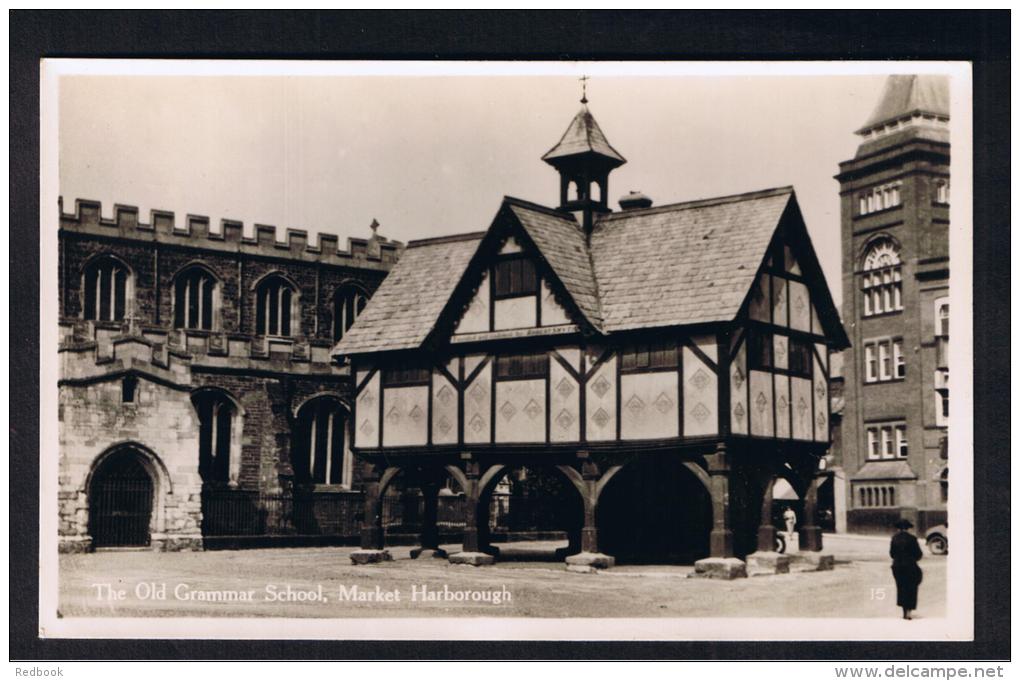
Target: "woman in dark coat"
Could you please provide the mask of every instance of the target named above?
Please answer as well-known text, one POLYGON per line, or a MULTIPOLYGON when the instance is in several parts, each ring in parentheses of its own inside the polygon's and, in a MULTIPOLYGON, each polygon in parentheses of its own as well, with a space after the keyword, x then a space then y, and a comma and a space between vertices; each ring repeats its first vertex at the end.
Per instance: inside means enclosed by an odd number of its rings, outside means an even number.
POLYGON ((922 572, 918 564, 923 555, 917 538, 907 530, 913 527, 911 522, 905 519, 897 522, 894 526, 899 530, 892 538, 890 546, 890 556, 892 560, 892 570, 897 589, 897 605, 902 608, 904 619, 911 619, 911 612, 916 609, 918 588, 922 580, 922 572))

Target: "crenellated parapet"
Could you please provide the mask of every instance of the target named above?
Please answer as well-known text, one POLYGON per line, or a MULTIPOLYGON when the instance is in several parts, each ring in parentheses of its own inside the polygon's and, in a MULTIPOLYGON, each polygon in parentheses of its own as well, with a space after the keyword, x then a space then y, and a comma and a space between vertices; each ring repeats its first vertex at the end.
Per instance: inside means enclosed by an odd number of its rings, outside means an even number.
POLYGON ((320 233, 316 244, 310 243, 307 230, 286 229, 283 240, 278 240, 276 226, 254 224, 254 237, 243 236, 243 222, 221 219, 219 232, 211 231, 209 217, 187 214, 180 226, 173 212, 151 209, 148 222, 140 222, 138 207, 114 204, 112 219, 102 217, 102 207, 99 201, 76 199, 73 213, 64 213, 62 197, 60 203, 60 228, 69 232, 152 243, 195 247, 227 253, 292 259, 298 261, 387 271, 403 252, 404 244, 375 235, 368 239, 348 237, 345 250, 340 250, 337 235, 320 233))
POLYGON ((182 330, 171 330, 143 327, 131 320, 121 323, 74 320, 62 320, 59 325, 59 350, 62 361, 61 381, 79 381, 132 370, 143 371, 176 385, 190 385, 192 370, 267 371, 308 376, 349 376, 349 368, 332 363, 330 355, 331 343, 316 340, 306 341, 182 330))

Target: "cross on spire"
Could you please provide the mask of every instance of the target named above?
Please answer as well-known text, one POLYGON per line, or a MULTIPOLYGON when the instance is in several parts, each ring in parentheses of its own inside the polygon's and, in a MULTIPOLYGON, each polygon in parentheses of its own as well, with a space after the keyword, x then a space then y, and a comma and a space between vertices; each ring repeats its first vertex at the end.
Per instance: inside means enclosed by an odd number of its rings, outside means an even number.
POLYGON ((586 74, 579 78, 579 79, 582 84, 582 96, 581 100, 580 100, 582 104, 586 104, 588 101, 586 95, 586 84, 589 78, 586 74))

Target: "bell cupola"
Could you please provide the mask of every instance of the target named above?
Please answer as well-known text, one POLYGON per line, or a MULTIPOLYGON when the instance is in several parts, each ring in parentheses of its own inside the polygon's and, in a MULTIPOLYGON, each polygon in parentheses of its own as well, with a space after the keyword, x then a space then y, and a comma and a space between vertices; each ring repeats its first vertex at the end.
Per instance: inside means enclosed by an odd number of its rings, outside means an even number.
POLYGON ((581 100, 582 108, 573 119, 559 142, 543 156, 542 160, 554 167, 560 173, 560 202, 559 209, 583 214, 579 217, 587 235, 591 232, 593 225, 593 215, 611 212, 608 202, 608 176, 613 169, 625 163, 626 159, 611 146, 587 106, 587 99, 584 95, 581 100))

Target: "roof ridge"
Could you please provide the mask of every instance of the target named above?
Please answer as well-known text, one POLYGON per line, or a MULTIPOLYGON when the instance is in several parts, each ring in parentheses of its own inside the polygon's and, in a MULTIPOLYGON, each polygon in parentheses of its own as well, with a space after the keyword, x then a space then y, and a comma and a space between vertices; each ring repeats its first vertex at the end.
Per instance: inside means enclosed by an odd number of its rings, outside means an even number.
POLYGON ((504 195, 503 202, 544 213, 576 224, 577 222, 573 214, 536 203, 508 195, 504 195))
POLYGON ((472 240, 483 238, 487 232, 481 231, 451 235, 424 238, 409 241, 406 248, 411 248, 421 246, 472 240))
POLYGON ((661 205, 643 209, 635 209, 605 214, 598 217, 596 224, 606 221, 637 215, 646 215, 673 210, 682 210, 734 203, 795 193, 792 184, 778 187, 737 194, 661 205))

